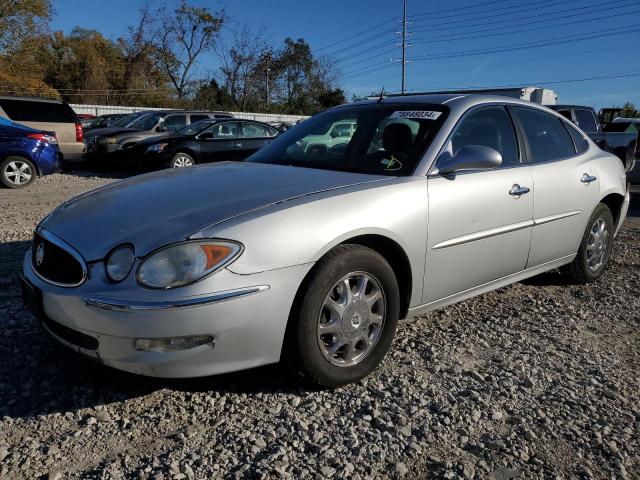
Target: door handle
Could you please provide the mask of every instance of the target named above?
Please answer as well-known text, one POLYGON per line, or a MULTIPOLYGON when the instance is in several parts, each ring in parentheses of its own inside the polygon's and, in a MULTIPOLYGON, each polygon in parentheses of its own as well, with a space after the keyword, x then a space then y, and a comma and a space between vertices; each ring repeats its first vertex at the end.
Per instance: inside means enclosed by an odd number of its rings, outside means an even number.
POLYGON ((598 177, 590 175, 586 173, 585 172, 581 178, 581 182, 587 184, 588 184, 598 179, 596 178, 598 177))
POLYGON ((514 184, 509 192, 510 196, 519 196, 530 192, 530 189, 527 187, 522 187, 518 184, 514 184))
POLYGON ((242 147, 242 143, 238 142, 234 143, 233 143, 230 145, 234 148, 240 148, 242 147))

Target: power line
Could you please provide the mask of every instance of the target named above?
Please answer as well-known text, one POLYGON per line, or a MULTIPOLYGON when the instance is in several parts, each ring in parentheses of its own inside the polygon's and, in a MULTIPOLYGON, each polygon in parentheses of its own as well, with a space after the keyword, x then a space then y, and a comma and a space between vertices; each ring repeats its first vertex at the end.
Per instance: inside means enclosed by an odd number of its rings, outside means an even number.
MULTIPOLYGON (((609 14, 598 17, 565 22, 553 25, 546 25, 548 23, 546 19, 518 24, 512 25, 508 28, 519 28, 515 31, 507 32, 502 31, 485 35, 459 36, 454 35, 434 37, 427 40, 420 40, 413 42, 417 44, 430 43, 440 43, 452 40, 467 40, 493 37, 517 34, 530 31, 536 31, 568 26, 566 25, 581 24, 606 19, 614 18, 631 14, 640 13, 640 9, 616 14, 609 14), (523 29, 519 27, 542 23, 545 25, 536 27, 523 29)), ((575 15, 566 15, 555 19, 570 18, 576 17, 575 15)), ((494 29, 485 29, 484 32, 490 31, 494 31, 494 29)))
POLYGON ((610 29, 596 31, 580 36, 571 35, 567 36, 557 37, 543 41, 525 43, 517 44, 510 46, 462 51, 447 52, 439 54, 426 55, 414 58, 415 61, 449 58, 454 58, 479 55, 490 53, 501 53, 515 51, 530 48, 538 48, 555 45, 575 42, 611 36, 616 36, 635 32, 640 30, 640 24, 622 26, 618 31, 611 32, 610 29), (629 29, 625 31, 619 31, 623 29, 629 29))
MULTIPOLYGON (((627 78, 640 76, 640 71, 635 71, 616 74, 605 74, 588 77, 575 78, 571 79, 535 81, 530 81, 524 82, 526 84, 543 85, 550 85, 568 83, 575 83, 591 81, 627 78)), ((487 89, 514 88, 521 87, 523 82, 519 82, 520 83, 478 86, 470 86, 450 88, 447 87, 447 90, 454 91, 458 90, 487 89)), ((412 89, 413 92, 424 91, 424 89, 412 89)), ((438 89, 438 87, 433 87, 433 89, 438 89)))
MULTIPOLYGON (((490 17, 501 11, 507 11, 502 15, 510 15, 516 12, 518 8, 525 7, 524 11, 529 11, 537 9, 542 5, 547 5, 550 3, 554 6, 578 2, 583 0, 569 0, 559 1, 539 0, 540 1, 526 2, 514 5, 510 5, 498 8, 492 8, 490 11, 492 14, 484 17, 490 17)), ((430 13, 417 14, 410 17, 419 23, 424 20, 415 17, 429 17, 429 20, 438 20, 450 18, 458 18, 463 16, 476 15, 482 13, 486 13, 486 11, 479 11, 475 12, 462 13, 436 16, 430 13)), ((458 20, 463 22, 472 21, 474 19, 468 19, 466 20, 458 20)), ((447 22, 451 24, 455 22, 447 22)), ((440 25, 442 22, 438 22, 440 25)))
POLYGON ((323 46, 315 50, 319 52, 331 47, 345 42, 351 40, 385 25, 392 23, 394 21, 391 19, 389 19, 366 29, 357 33, 323 46))
MULTIPOLYGON (((640 29, 631 27, 638 27, 639 25, 624 26, 620 29, 630 29, 625 31, 617 31, 611 32, 607 30, 596 31, 582 37, 568 36, 558 37, 544 41, 517 44, 512 46, 464 51, 448 52, 440 54, 429 55, 413 58, 414 61, 447 59, 491 54, 494 53, 506 53, 519 50, 541 48, 549 46, 572 43, 599 38, 617 36, 635 32, 640 29)), ((379 70, 385 70, 392 67, 392 65, 384 67, 385 62, 366 66, 347 73, 345 76, 351 78, 373 72, 379 70)))
MULTIPOLYGON (((480 23, 473 25, 464 25, 465 22, 475 22, 486 19, 495 18, 495 15, 490 15, 479 18, 462 21, 440 22, 419 26, 414 29, 415 32, 427 31, 429 33, 440 31, 450 31, 452 27, 447 25, 454 24, 466 28, 471 28, 494 25, 502 25, 517 21, 526 20, 543 17, 550 21, 550 16, 565 13, 572 12, 577 15, 577 11, 587 10, 595 8, 599 13, 603 7, 620 3, 620 0, 612 0, 607 2, 599 3, 568 9, 553 11, 546 11, 542 13, 515 18, 494 20, 489 22, 480 23)), ((538 9, 539 8, 529 8, 502 14, 505 15, 510 15, 538 9)), ((622 5, 625 7, 638 4, 635 0, 622 5)), ((555 6, 574 2, 580 0, 568 0, 570 1, 555 4, 555 6)), ((619 5, 618 8, 623 7, 619 5)))

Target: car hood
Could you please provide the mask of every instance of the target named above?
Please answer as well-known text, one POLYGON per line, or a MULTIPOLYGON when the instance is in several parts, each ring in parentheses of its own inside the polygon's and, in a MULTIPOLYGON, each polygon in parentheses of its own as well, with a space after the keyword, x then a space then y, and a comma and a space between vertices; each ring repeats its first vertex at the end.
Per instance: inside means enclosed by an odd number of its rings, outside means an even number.
POLYGON ((139 131, 134 129, 119 127, 103 127, 105 128, 92 129, 88 130, 86 137, 93 137, 112 136, 121 134, 126 133, 131 133, 139 131))
POLYGON ((112 248, 122 243, 132 243, 138 256, 142 256, 161 246, 186 239, 208 227, 251 211, 298 197, 368 182, 384 180, 389 177, 329 171, 267 164, 223 162, 215 164, 183 169, 164 170, 112 183, 85 193, 63 204, 42 221, 40 226, 66 241, 79 251, 87 261, 101 260, 112 248))

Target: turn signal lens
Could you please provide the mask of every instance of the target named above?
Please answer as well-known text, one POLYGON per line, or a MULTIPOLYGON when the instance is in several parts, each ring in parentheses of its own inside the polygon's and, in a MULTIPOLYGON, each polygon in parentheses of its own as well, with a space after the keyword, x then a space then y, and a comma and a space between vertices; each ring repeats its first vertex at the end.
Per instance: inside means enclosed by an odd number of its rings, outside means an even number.
POLYGON ((129 245, 122 245, 122 246, 115 248, 109 255, 106 261, 105 265, 107 276, 112 282, 119 282, 125 279, 128 275, 133 265, 135 258, 134 249, 129 245))
POLYGON ((242 248, 240 244, 228 241, 201 240, 196 241, 190 241, 164 248, 148 256, 141 264, 138 270, 138 281, 143 287, 158 289, 166 289, 179 287, 193 283, 213 273, 233 261, 241 252, 242 248))

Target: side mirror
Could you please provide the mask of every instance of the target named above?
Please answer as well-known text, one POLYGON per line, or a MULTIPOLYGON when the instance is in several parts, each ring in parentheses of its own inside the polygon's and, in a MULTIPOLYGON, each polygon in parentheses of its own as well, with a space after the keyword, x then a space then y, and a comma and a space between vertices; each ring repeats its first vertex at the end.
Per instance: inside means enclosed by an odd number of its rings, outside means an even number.
POLYGON ((200 134, 198 137, 198 139, 202 140, 206 140, 214 138, 214 137, 212 132, 207 132, 200 134))
POLYGON ((442 174, 465 170, 483 170, 496 168, 500 166, 502 162, 502 155, 496 150, 489 147, 478 145, 468 145, 459 149, 454 155, 446 164, 439 168, 437 173, 442 174))
POLYGON ((155 130, 159 133, 166 132, 168 131, 168 128, 163 124, 165 123, 162 123, 158 125, 155 130))

